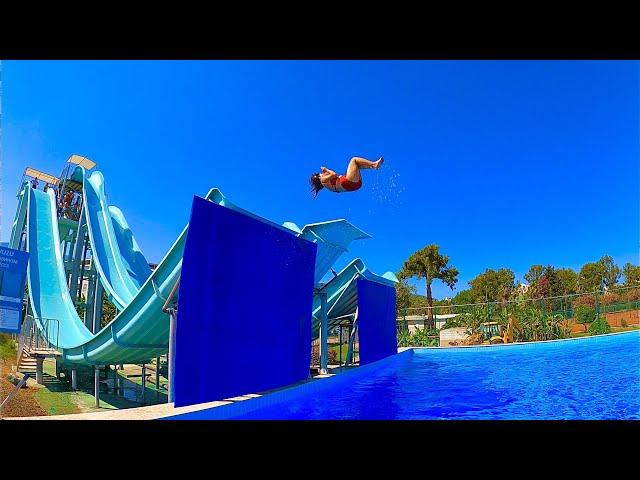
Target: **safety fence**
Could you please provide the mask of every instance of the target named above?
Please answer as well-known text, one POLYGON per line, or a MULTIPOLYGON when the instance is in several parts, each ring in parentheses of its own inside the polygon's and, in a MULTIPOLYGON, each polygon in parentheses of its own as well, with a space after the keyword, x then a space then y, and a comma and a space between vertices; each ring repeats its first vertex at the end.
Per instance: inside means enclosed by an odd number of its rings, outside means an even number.
POLYGON ((560 296, 537 298, 528 298, 522 297, 500 301, 465 304, 439 304, 432 307, 425 306, 404 308, 399 311, 397 317, 397 326, 399 343, 417 343, 421 346, 436 346, 439 330, 449 328, 465 326, 468 332, 476 332, 482 324, 494 322, 505 328, 511 317, 518 319, 529 333, 523 341, 562 338, 587 329, 586 325, 578 325, 575 320, 577 307, 585 306, 593 310, 596 318, 603 318, 612 327, 619 328, 632 327, 640 324, 640 286, 614 288, 603 291, 571 294, 560 296))

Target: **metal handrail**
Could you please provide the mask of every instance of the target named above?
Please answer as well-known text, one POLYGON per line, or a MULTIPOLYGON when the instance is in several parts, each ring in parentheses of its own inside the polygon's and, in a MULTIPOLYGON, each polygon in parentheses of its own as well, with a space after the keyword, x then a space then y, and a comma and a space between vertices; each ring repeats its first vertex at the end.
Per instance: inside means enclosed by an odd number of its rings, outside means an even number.
POLYGON ((32 316, 27 316, 24 321, 22 325, 20 333, 18 335, 17 360, 17 365, 19 366, 22 359, 25 347, 28 342, 30 346, 33 333, 34 320, 32 316))
POLYGON ((35 319, 32 315, 28 315, 26 318, 32 322, 30 337, 30 344, 35 340, 35 348, 51 348, 57 350, 59 346, 60 326, 60 320, 55 318, 39 317, 38 319, 42 327, 41 329, 36 323, 35 319))

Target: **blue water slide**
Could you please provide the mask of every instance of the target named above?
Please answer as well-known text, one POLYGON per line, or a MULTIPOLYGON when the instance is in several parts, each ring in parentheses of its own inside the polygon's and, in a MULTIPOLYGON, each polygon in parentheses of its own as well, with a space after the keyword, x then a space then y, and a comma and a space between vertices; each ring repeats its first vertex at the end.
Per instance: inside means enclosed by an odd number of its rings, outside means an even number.
MULTIPOLYGON (((391 272, 387 272, 383 275, 378 275, 372 272, 364 263, 361 259, 356 258, 346 266, 333 278, 322 287, 321 291, 327 295, 327 315, 331 324, 331 320, 351 314, 355 312, 357 305, 357 279, 361 278, 389 286, 394 286, 398 281, 397 277, 391 272)), ((314 297, 313 310, 312 337, 317 338, 319 334, 320 324, 321 301, 320 296, 316 294, 314 297)))
MULTIPOLYGON (((120 228, 119 219, 126 225, 124 217, 114 220, 112 215, 114 211, 109 209, 106 198, 104 177, 101 172, 95 171, 87 178, 82 167, 77 167, 74 173, 81 172, 83 181, 83 203, 92 253, 92 258, 102 283, 110 298, 119 310, 123 310, 133 299, 144 282, 150 276, 150 269, 143 273, 139 266, 140 261, 135 257, 139 255, 144 259, 139 249, 134 250, 132 234, 127 240, 128 228, 120 228), (121 251, 120 245, 125 249, 121 251)), ((115 210, 116 218, 119 211, 115 210)))

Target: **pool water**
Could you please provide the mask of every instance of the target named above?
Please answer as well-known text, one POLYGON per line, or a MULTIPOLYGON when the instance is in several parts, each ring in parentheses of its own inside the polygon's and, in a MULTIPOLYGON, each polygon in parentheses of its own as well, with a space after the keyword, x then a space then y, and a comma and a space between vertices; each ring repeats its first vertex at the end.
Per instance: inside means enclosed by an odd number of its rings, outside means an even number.
POLYGON ((325 379, 315 381, 250 400, 171 418, 183 419, 423 419, 640 419, 640 330, 626 333, 570 340, 486 347, 413 349, 377 362, 325 379))

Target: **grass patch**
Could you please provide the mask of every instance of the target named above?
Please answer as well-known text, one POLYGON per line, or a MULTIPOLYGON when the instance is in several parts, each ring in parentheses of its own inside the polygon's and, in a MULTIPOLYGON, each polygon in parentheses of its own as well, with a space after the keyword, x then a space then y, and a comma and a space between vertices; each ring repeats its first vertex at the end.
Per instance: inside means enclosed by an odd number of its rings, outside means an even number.
POLYGON ((632 326, 622 327, 611 327, 612 332, 622 332, 627 331, 636 330, 640 329, 640 325, 630 325, 632 326))
POLYGON ((0 358, 4 359, 13 357, 16 358, 17 352, 13 340, 9 334, 1 333, 0 336, 0 358))
POLYGON ((78 407, 77 403, 73 401, 72 397, 81 392, 53 392, 45 388, 40 388, 35 394, 35 398, 42 409, 46 411, 48 415, 60 415, 67 414, 80 413, 83 411, 78 407))
MULTIPOLYGON (((334 345, 330 345, 328 350, 332 350, 336 352, 336 362, 340 362, 340 344, 336 344, 334 345)), ((348 344, 343 342, 342 347, 342 360, 343 364, 346 360, 348 351, 348 344)), ((359 351, 354 349, 354 356, 357 356, 358 352, 359 351)))

